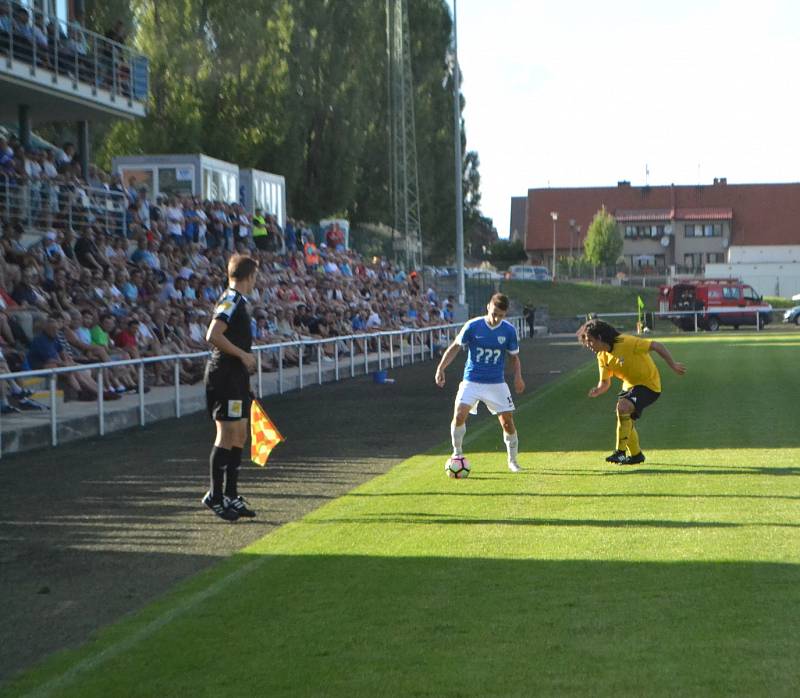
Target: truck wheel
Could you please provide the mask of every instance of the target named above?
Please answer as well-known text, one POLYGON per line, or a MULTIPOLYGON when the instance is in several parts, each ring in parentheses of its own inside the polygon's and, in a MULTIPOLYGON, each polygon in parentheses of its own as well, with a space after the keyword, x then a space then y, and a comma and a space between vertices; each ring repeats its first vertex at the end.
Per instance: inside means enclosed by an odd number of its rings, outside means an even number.
POLYGON ((738 330, 739 329, 739 325, 738 324, 734 324, 733 327, 734 330, 738 330))
POLYGON ((800 314, 798 314, 795 318, 795 324, 799 326, 800 326, 800 314))
POLYGON ((707 327, 708 331, 715 332, 719 330, 720 324, 718 318, 714 317, 710 317, 707 322, 707 327))

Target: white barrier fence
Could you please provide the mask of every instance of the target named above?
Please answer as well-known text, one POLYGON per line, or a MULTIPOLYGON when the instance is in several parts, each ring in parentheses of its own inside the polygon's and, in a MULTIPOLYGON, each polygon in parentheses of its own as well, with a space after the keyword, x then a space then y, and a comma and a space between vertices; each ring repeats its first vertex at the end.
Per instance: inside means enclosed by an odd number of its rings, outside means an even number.
MULTIPOLYGON (((685 319, 687 323, 681 323, 684 329, 692 329, 695 333, 702 329, 715 331, 723 324, 736 326, 743 325, 753 325, 759 332, 764 325, 771 321, 771 317, 765 321, 765 316, 770 316, 777 311, 769 306, 749 306, 747 307, 717 307, 708 309, 685 311, 663 311, 642 313, 642 316, 649 316, 671 320, 685 319)), ((640 313, 632 312, 625 313, 592 313, 593 317, 601 318, 638 318, 640 313)), ((583 320, 587 317, 583 315, 578 315, 578 319, 583 320)))
MULTIPOLYGON (((304 359, 307 350, 314 355, 317 368, 314 385, 324 383, 323 355, 326 344, 333 349, 333 360, 328 370, 332 369, 334 382, 339 380, 344 376, 368 375, 371 370, 379 371, 434 358, 438 349, 444 349, 455 337, 462 325, 458 323, 426 328, 376 332, 314 340, 304 340, 252 346, 257 361, 255 394, 263 398, 263 365, 265 352, 277 356, 277 392, 282 395, 286 389, 286 374, 288 370, 284 356, 287 349, 297 349, 298 389, 302 390, 307 385, 304 366, 310 362, 304 359), (363 345, 363 355, 357 358, 356 343, 363 345), (370 344, 375 348, 371 353, 370 344)), ((58 446, 58 413, 57 384, 59 376, 82 371, 95 371, 98 392, 96 404, 99 436, 105 435, 104 369, 128 366, 137 366, 139 426, 146 425, 145 392, 145 365, 160 363, 172 363, 173 367, 175 417, 181 417, 181 393, 180 370, 182 361, 210 357, 210 351, 185 354, 178 354, 100 363, 84 364, 51 369, 43 369, 4 373, 0 374, 0 380, 18 380, 26 378, 47 378, 49 394, 50 440, 51 446, 58 446)), ((527 337, 526 326, 521 317, 509 317, 520 337, 527 337)), ((2 431, 0 427, 0 456, 2 456, 2 431)))
POLYGON ((127 238, 127 224, 126 213, 128 198, 124 193, 55 179, 21 183, 5 174, 0 174, 0 218, 7 224, 18 222, 29 228, 82 230, 84 226, 94 224, 101 226, 109 234, 127 238))

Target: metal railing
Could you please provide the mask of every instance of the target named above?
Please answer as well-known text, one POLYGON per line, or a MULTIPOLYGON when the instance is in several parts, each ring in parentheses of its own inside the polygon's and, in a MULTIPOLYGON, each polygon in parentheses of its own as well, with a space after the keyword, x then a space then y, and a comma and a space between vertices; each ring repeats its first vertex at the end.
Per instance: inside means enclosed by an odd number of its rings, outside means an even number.
MULTIPOLYGON (((455 337, 462 325, 458 323, 424 328, 383 331, 313 340, 300 340, 252 346, 252 350, 256 357, 256 395, 263 397, 264 354, 269 354, 276 359, 277 391, 281 395, 287 390, 287 349, 296 350, 297 388, 301 390, 307 385, 304 367, 311 363, 316 363, 315 385, 325 382, 326 374, 332 374, 333 381, 338 381, 345 375, 352 377, 434 358, 438 350, 443 350, 455 337), (326 346, 333 354, 331 365, 325 368, 323 358, 326 346), (356 348, 363 349, 363 356, 358 356, 356 348)), ((46 378, 48 382, 48 398, 51 446, 58 446, 58 412, 57 385, 59 376, 84 371, 96 371, 98 435, 104 436, 106 429, 106 412, 104 394, 104 370, 127 366, 136 366, 137 372, 139 426, 146 425, 145 367, 152 364, 173 363, 175 417, 181 417, 181 394, 180 367, 182 361, 208 358, 210 351, 125 360, 5 373, 0 374, 0 381, 17 380, 28 378, 46 378)), ((521 317, 510 317, 521 339, 527 336, 525 323, 521 317)), ((2 431, 0 427, 0 456, 2 456, 2 431)), ((14 417, 5 417, 0 423, 11 421, 14 417)))
POLYGON ((71 79, 75 88, 80 83, 90 85, 94 92, 105 90, 115 97, 144 102, 148 95, 149 70, 147 58, 133 49, 87 29, 75 22, 67 22, 12 0, 0 0, 0 64, 4 61, 10 68, 14 60, 30 65, 30 73, 34 77, 40 69, 52 73, 54 84, 60 75, 71 79))
POLYGON ((20 181, 12 176, 0 174, 0 218, 7 224, 19 222, 28 228, 54 228, 80 230, 86 225, 97 224, 103 226, 107 233, 127 237, 127 212, 128 198, 124 193, 103 188, 96 188, 59 178, 34 181, 20 181))

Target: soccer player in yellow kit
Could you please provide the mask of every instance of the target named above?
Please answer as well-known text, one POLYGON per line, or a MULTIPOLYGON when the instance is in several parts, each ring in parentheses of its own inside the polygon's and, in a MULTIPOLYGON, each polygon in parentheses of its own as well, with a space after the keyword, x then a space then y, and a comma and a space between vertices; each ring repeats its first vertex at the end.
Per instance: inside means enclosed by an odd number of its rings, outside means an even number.
POLYGON ((678 376, 686 373, 685 365, 675 361, 664 345, 658 342, 629 335, 622 334, 609 324, 600 320, 590 320, 581 327, 577 334, 581 343, 597 355, 599 371, 599 383, 589 391, 588 396, 594 398, 607 392, 611 385, 611 377, 622 379, 622 390, 619 394, 616 409, 617 422, 615 451, 606 458, 606 462, 624 465, 631 465, 645 462, 645 457, 640 447, 638 434, 633 422, 640 417, 644 409, 655 402, 661 395, 661 383, 659 371, 649 353, 656 352, 678 376))

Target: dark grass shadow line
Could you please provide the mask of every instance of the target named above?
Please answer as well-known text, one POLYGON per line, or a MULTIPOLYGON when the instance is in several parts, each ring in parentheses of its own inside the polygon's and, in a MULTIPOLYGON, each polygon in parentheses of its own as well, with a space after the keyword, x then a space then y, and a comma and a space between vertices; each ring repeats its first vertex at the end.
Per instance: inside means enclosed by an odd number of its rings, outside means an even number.
POLYGON ((463 497, 484 497, 488 498, 503 497, 560 498, 584 498, 588 499, 601 498, 650 498, 667 499, 674 498, 697 499, 730 499, 779 500, 800 500, 800 495, 749 495, 727 494, 677 494, 655 493, 562 493, 510 492, 501 492, 430 491, 426 492, 403 492, 367 493, 355 492, 345 495, 345 497, 362 497, 366 498, 391 497, 422 497, 426 496, 463 497))
POLYGON ((611 528, 665 528, 682 529, 705 528, 738 528, 755 525, 761 525, 800 528, 800 524, 743 524, 726 522, 624 519, 616 520, 581 519, 528 518, 506 519, 468 518, 456 516, 450 517, 438 514, 416 513, 407 514, 377 515, 373 517, 357 518, 308 519, 307 523, 323 525, 346 523, 351 524, 414 524, 437 525, 496 525, 550 527, 588 527, 611 528))
POLYGON ((800 475, 800 468, 795 467, 779 468, 762 468, 750 467, 738 469, 700 469, 693 466, 682 466, 688 470, 680 470, 673 468, 634 469, 630 470, 623 467, 613 471, 606 471, 601 474, 606 475, 687 475, 691 476, 698 475, 718 476, 723 475, 750 475, 795 476, 800 475))
POLYGON ((781 468, 756 468, 752 467, 732 468, 692 465, 679 465, 686 470, 679 470, 674 467, 666 468, 655 467, 630 469, 624 466, 610 468, 585 468, 577 467, 573 469, 555 469, 551 468, 533 469, 529 472, 535 475, 554 476, 589 477, 637 474, 641 475, 682 475, 686 476, 701 475, 719 476, 736 475, 770 475, 780 477, 800 475, 800 468, 793 467, 781 468))

